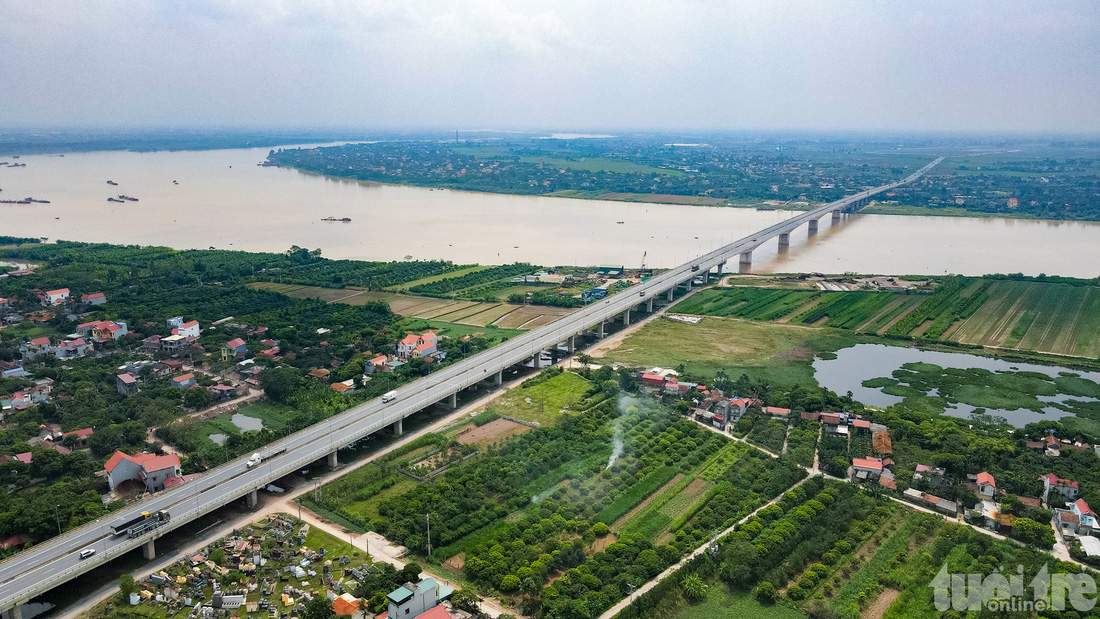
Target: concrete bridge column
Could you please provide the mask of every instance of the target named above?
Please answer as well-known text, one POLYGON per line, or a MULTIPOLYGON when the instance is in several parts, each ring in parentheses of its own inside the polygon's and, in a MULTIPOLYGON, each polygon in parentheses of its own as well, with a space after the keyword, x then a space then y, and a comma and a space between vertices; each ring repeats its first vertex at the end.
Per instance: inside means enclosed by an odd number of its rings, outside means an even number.
POLYGON ((630 323, 630 309, 627 309, 623 314, 623 325, 627 327, 630 323))
POLYGON ((494 383, 497 387, 498 386, 502 385, 503 379, 502 374, 502 370, 499 370, 494 376, 494 383))
POLYGON ((647 300, 646 305, 646 312, 649 313, 653 313, 653 308, 654 300, 652 297, 647 300))
MULTIPOLYGON (((403 419, 399 419, 392 424, 392 429, 394 436, 403 436, 403 419)), ((335 454, 332 454, 334 460, 335 454)))
POLYGON ((815 235, 818 231, 818 225, 819 221, 817 219, 813 219, 808 222, 808 235, 815 235))
POLYGON ((567 346, 567 352, 571 355, 575 352, 575 336, 571 336, 566 340, 567 346))
POLYGON ((688 278, 684 283, 686 291, 689 292, 692 290, 692 278, 688 278))
POLYGON ((724 268, 727 262, 723 261, 717 265, 717 278, 720 280, 723 275, 724 268))
POLYGON ((752 257, 752 250, 740 253, 739 266, 739 272, 743 273, 751 271, 752 257))
POLYGON ((778 242, 779 250, 783 251, 789 248, 790 240, 790 232, 780 233, 778 237, 778 242))
POLYGON ((255 508, 258 504, 258 489, 252 489, 246 496, 246 503, 248 508, 251 509, 255 508))
POLYGON ((668 302, 672 302, 674 297, 674 290, 675 286, 672 287, 667 290, 667 297, 666 297, 668 302))
POLYGON ((335 451, 327 454, 327 466, 330 468, 336 468, 338 464, 337 454, 335 451))
POLYGON ((603 339, 605 336, 605 321, 601 320, 598 327, 598 338, 603 339))
POLYGON ((155 551, 155 544, 153 539, 150 539, 142 545, 142 549, 144 558, 148 561, 154 560, 156 556, 155 551))
POLYGON ((16 604, 13 608, 8 611, 9 619, 22 619, 22 602, 16 604))
POLYGON ((451 409, 457 408, 457 393, 452 393, 448 398, 448 404, 451 409))
POLYGON ((832 211, 831 223, 834 225, 840 221, 841 217, 841 212, 839 209, 832 211))

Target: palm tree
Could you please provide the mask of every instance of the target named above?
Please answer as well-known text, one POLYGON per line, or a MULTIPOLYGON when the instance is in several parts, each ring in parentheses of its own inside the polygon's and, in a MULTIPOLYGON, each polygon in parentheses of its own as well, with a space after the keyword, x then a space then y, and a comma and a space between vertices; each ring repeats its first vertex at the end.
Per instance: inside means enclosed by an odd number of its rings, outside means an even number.
POLYGON ((706 597, 709 587, 705 584, 700 576, 695 572, 684 577, 681 583, 681 588, 685 597, 693 601, 697 601, 706 597))

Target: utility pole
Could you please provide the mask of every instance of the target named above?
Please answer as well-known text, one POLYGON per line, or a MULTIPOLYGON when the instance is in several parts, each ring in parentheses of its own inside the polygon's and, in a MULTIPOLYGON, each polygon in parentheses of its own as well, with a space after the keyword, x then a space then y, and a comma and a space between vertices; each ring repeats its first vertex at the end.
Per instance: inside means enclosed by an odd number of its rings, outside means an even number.
POLYGON ((60 536, 62 533, 62 529, 59 517, 59 510, 58 512, 59 505, 55 505, 55 516, 56 518, 60 536))
POLYGON ((428 553, 429 558, 431 554, 431 547, 430 524, 430 512, 426 513, 427 533, 428 553))

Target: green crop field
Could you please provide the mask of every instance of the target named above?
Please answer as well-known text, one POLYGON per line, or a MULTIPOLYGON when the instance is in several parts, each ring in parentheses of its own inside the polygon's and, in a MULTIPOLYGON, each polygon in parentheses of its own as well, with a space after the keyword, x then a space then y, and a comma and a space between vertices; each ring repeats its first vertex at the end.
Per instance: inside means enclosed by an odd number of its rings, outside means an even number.
POLYGON ((744 285, 729 289, 714 289, 703 291, 674 306, 671 312, 832 327, 864 333, 919 337, 925 339, 1093 358, 1100 356, 1100 286, 1063 283, 960 277, 943 277, 933 294, 911 294, 871 291, 829 292, 772 287, 776 284, 769 281, 764 288, 744 285))
POLYGON ((712 586, 708 595, 701 603, 685 605, 670 615, 670 619, 740 619, 746 617, 757 619, 805 619, 806 615, 791 607, 783 604, 764 605, 757 601, 748 591, 733 591, 725 584, 719 583, 712 586))
POLYGON ((563 414, 563 409, 580 401, 591 386, 589 381, 571 372, 566 372, 531 387, 512 389, 490 406, 490 410, 499 414, 545 425, 551 424, 563 414))

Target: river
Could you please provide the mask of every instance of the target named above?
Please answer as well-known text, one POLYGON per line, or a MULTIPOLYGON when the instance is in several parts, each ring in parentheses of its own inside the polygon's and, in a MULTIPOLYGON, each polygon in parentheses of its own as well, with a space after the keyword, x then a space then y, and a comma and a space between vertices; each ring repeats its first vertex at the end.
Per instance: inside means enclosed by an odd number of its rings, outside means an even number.
MULTIPOLYGON (((293 245, 321 249, 326 257, 379 260, 444 258, 460 263, 619 264, 670 267, 789 217, 791 212, 501 195, 354 182, 260 165, 269 149, 226 150, 138 153, 117 151, 1 158, 27 167, 0 167, 0 199, 47 199, 51 204, 0 204, 0 234, 132 244, 154 244, 182 248, 212 247, 258 251, 282 251, 293 245), (138 198, 140 202, 107 202, 120 194, 138 198), (352 218, 350 223, 322 222, 327 216, 352 218)), ((808 239, 805 226, 792 234, 790 251, 777 255, 776 242, 769 242, 754 253, 754 271, 910 274, 1019 272, 1094 277, 1100 273, 1100 223, 854 214, 832 227, 826 217, 817 236, 808 239)))

